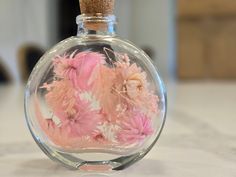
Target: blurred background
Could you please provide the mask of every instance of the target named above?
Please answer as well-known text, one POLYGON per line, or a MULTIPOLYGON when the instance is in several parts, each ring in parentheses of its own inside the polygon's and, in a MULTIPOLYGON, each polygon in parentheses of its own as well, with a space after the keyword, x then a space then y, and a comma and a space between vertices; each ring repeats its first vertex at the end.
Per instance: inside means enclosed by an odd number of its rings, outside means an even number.
MULTIPOLYGON (((0 62, 4 72, 6 79, 18 83, 25 81, 37 60, 44 52, 55 44, 64 39, 71 36, 76 35, 77 27, 75 20, 76 16, 80 14, 79 4, 78 0, 4 0, 0 0, 0 22, 1 26, 0 41, 0 62)), ((163 77, 167 78, 175 75, 176 64, 175 51, 175 15, 176 8, 174 0, 149 0, 144 3, 143 0, 116 0, 116 14, 119 21, 117 33, 124 38, 131 40, 146 51, 151 56, 158 66, 163 77)))
MULTIPOLYGON (((236 53, 236 2, 233 0, 207 0, 203 1, 189 0, 149 0, 144 3, 143 0, 116 0, 116 14, 119 20, 118 30, 118 34, 123 37, 132 41, 147 52, 154 61, 165 81, 174 80, 180 81, 203 80, 232 80, 236 78, 236 61, 234 57, 236 53)), ((79 0, 0 0, 0 22, 1 26, 0 41, 0 64, 1 70, 0 79, 2 82, 9 81, 17 83, 25 82, 34 65, 43 53, 55 44, 64 39, 71 36, 76 35, 77 27, 75 21, 76 16, 80 14, 79 4, 79 0)))

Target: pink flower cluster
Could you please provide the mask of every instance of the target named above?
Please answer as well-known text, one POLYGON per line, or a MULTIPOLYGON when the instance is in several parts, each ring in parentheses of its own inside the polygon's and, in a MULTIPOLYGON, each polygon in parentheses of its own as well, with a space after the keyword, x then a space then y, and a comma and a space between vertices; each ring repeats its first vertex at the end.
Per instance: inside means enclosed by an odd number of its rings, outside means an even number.
POLYGON ((39 117, 41 126, 45 132, 55 144, 62 146, 71 145, 71 142, 86 141, 91 142, 104 143, 133 144, 142 142, 147 137, 154 133, 152 125, 152 117, 158 113, 158 98, 150 89, 146 74, 136 63, 131 64, 128 55, 116 55, 117 61, 110 65, 105 62, 106 56, 96 52, 84 52, 76 53, 58 57, 53 60, 55 77, 54 81, 50 83, 46 83, 41 87, 47 90, 45 97, 46 103, 53 113, 53 116, 57 118, 59 123, 52 118, 43 119, 39 117), (90 98, 84 98, 83 93, 90 95, 90 98), (95 101, 99 104, 98 108, 94 107, 95 101), (67 143, 69 139, 73 140, 67 143))
POLYGON ((153 132, 152 125, 150 119, 145 115, 139 112, 134 112, 131 117, 131 118, 126 121, 123 121, 121 124, 121 130, 118 134, 118 139, 120 142, 129 143, 135 143, 135 142, 144 140, 147 136, 152 134, 153 132))

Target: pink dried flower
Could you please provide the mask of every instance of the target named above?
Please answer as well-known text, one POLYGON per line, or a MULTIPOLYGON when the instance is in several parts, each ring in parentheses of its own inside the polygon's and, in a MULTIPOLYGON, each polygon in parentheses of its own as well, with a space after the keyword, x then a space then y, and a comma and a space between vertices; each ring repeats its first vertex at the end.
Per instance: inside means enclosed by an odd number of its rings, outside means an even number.
POLYGON ((126 65, 118 65, 116 69, 117 78, 116 79, 116 83, 114 84, 114 88, 116 91, 124 96, 128 96, 128 98, 135 101, 141 95, 142 95, 147 88, 148 84, 146 80, 146 74, 135 64, 130 65, 124 64, 126 65))
POLYGON ((62 80, 60 81, 55 81, 50 84, 44 86, 44 88, 46 88, 48 92, 45 96, 46 101, 48 105, 56 115, 65 113, 71 115, 75 114, 76 112, 74 106, 76 103, 77 92, 74 88, 72 84, 69 80, 62 80))
POLYGON ((135 64, 130 64, 130 62, 127 55, 124 55, 122 61, 118 61, 115 65, 117 66, 116 71, 116 80, 114 86, 113 84, 113 89, 116 94, 125 101, 128 105, 132 105, 132 107, 134 107, 142 109, 156 113, 158 112, 158 97, 152 93, 152 92, 149 87, 149 84, 146 77, 147 77, 145 72, 139 67, 135 64))
MULTIPOLYGON (((103 140, 98 137, 96 137, 100 139, 99 140, 94 140, 92 137, 88 136, 72 136, 68 130, 69 129, 66 129, 62 128, 61 124, 56 124, 52 118, 45 118, 42 114, 41 110, 40 109, 40 105, 38 100, 35 96, 34 101, 35 111, 37 119, 43 131, 54 144, 63 148, 63 149, 74 150, 78 150, 82 148, 92 148, 105 147, 109 146, 109 142, 105 140, 101 142, 99 141, 103 140)), ((90 132, 91 126, 87 131, 89 135, 91 131, 90 132)), ((93 136, 95 131, 93 129, 92 131, 92 135, 90 136, 93 136)), ((98 119, 97 115, 96 116, 98 119)))
POLYGON ((96 72, 99 65, 104 63, 104 55, 94 52, 81 52, 73 56, 74 54, 70 56, 65 56, 61 57, 61 56, 54 60, 54 71, 58 77, 69 80, 73 83, 74 87, 78 88, 82 90, 86 90, 90 89, 91 85, 94 81, 96 78, 93 77, 97 75, 93 72, 96 72))
POLYGON ((153 127, 152 129, 151 119, 145 115, 140 112, 137 112, 137 111, 133 113, 130 118, 125 121, 122 122, 120 126, 121 126, 121 129, 119 133, 118 131, 117 137, 118 141, 122 143, 129 144, 136 143, 141 141, 145 139, 145 138, 153 133, 153 127))
POLYGON ((99 69, 96 82, 92 90, 97 98, 100 102, 103 112, 107 121, 114 123, 117 122, 125 111, 129 111, 129 109, 138 108, 143 110, 143 112, 147 112, 158 113, 158 97, 152 93, 150 89, 148 88, 149 84, 147 81, 146 74, 142 69, 135 64, 130 64, 130 61, 127 55, 119 55, 118 61, 113 64, 114 68, 110 68, 104 65, 101 67, 99 69))
MULTIPOLYGON (((60 128, 60 132, 67 135, 69 137, 79 137, 87 135, 90 135, 96 128, 101 120, 101 116, 97 110, 92 110, 89 102, 82 100, 78 97, 76 99, 76 104, 72 107, 74 107, 74 112, 75 113, 71 114, 62 109, 58 110, 53 110, 54 114, 60 121, 58 128, 60 128)), ((50 127, 55 127, 54 125, 50 123, 50 127)))
POLYGON ((96 128, 101 120, 101 116, 97 110, 91 110, 91 106, 89 102, 82 100, 79 98, 77 98, 77 102, 75 106, 76 114, 71 116, 72 115, 67 115, 67 117, 64 117, 61 122, 61 129, 65 130, 68 134, 69 135, 73 137, 79 137, 87 135, 91 135, 91 134, 96 128))
POLYGON ((52 110, 54 115, 59 119, 61 131, 65 133, 69 136, 79 136, 88 135, 95 129, 98 124, 100 120, 101 116, 98 110, 92 110, 91 105, 88 101, 81 100, 77 91, 72 86, 70 81, 66 80, 59 81, 54 81, 52 84, 43 86, 47 88, 48 92, 45 97, 46 101, 48 105, 52 110))
POLYGON ((116 112, 115 110, 116 106, 119 102, 116 95, 112 93, 112 87, 114 83, 115 79, 116 76, 113 68, 106 67, 105 65, 104 65, 99 68, 98 76, 97 74, 97 79, 92 90, 97 99, 100 101, 100 105, 102 109, 101 111, 104 116, 104 119, 109 120, 107 121, 112 122, 116 121, 116 112))

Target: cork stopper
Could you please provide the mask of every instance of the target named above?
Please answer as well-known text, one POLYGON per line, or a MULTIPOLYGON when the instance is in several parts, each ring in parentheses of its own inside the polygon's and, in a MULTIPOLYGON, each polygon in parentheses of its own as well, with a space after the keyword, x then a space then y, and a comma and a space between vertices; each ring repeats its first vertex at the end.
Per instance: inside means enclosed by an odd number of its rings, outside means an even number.
POLYGON ((100 14, 109 15, 113 14, 114 8, 114 6, 115 0, 80 0, 80 5, 81 13, 84 14, 94 14, 92 15, 100 14))

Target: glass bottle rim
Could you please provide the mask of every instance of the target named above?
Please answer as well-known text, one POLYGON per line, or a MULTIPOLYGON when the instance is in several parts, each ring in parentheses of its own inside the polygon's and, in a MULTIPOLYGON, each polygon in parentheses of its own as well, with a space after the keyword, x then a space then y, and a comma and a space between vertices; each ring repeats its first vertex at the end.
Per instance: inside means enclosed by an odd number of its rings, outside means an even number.
POLYGON ((83 14, 78 16, 77 15, 76 22, 78 24, 80 24, 86 22, 93 22, 108 23, 112 23, 116 24, 117 23, 117 19, 115 15, 106 15, 98 13, 94 15, 83 14))

